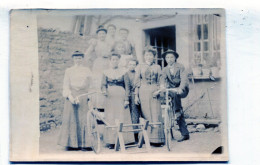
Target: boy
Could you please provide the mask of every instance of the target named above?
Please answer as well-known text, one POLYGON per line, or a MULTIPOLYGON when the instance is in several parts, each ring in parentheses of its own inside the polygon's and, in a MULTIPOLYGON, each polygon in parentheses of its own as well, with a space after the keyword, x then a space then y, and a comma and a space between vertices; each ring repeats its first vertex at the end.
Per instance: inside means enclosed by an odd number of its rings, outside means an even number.
MULTIPOLYGON (((138 61, 134 58, 130 58, 128 62, 128 72, 126 72, 127 87, 129 88, 130 93, 126 95, 130 96, 129 97, 129 101, 130 111, 131 115, 132 123, 135 124, 139 123, 140 114, 140 110, 139 106, 135 104, 135 93, 134 95, 135 86, 134 82, 135 76, 135 69, 138 64, 138 61)), ((135 141, 138 142, 138 133, 135 133, 135 141)))

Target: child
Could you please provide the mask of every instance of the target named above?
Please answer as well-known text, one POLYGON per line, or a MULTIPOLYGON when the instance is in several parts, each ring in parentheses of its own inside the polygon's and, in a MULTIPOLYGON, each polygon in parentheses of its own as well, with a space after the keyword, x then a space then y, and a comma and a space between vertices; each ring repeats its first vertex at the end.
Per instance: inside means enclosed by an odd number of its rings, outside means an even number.
MULTIPOLYGON (((129 103, 131 115, 132 123, 135 124, 139 123, 139 119, 141 115, 140 114, 140 106, 136 105, 135 102, 135 96, 134 92, 135 86, 134 82, 135 74, 135 69, 138 64, 138 61, 134 58, 130 58, 128 62, 128 71, 125 75, 127 80, 127 84, 130 93, 128 94, 129 98, 129 103)), ((135 141, 138 142, 138 133, 135 133, 135 141)), ((133 128, 136 129, 136 127, 133 128)))

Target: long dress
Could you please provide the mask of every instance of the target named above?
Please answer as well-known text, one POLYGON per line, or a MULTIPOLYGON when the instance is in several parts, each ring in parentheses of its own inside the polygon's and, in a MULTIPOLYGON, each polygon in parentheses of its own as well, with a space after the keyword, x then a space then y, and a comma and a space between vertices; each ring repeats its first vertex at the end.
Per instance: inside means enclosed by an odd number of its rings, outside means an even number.
POLYGON ((71 95, 75 98, 80 95, 88 92, 91 81, 91 71, 86 67, 78 66, 78 67, 74 66, 65 70, 65 74, 63 88, 63 95, 65 99, 63 115, 62 124, 60 135, 59 139, 58 144, 65 147, 81 148, 90 147, 90 143, 89 138, 90 137, 87 125, 87 114, 89 110, 88 105, 88 96, 79 97, 79 104, 73 104, 68 100, 68 96, 71 95))
MULTIPOLYGON (((102 82, 102 91, 107 91, 108 95, 106 98, 105 105, 105 120, 111 125, 116 125, 115 120, 119 120, 119 122, 123 122, 125 124, 132 124, 130 112, 129 107, 124 108, 124 102, 129 100, 129 90, 126 85, 126 79, 123 71, 118 69, 110 69, 106 71, 104 71, 102 82)), ((116 136, 116 128, 106 128, 105 131, 104 136, 104 140, 106 144, 115 144, 116 136)), ((124 133, 123 137, 124 137, 125 144, 132 143, 136 140, 134 140, 134 134, 131 132, 127 132, 129 133, 124 133)), ((127 128, 123 130, 130 129, 132 128, 127 128)))
MULTIPOLYGON (((104 70, 109 69, 109 58, 111 54, 111 51, 112 47, 106 41, 102 41, 96 40, 97 41, 92 41, 91 45, 89 48, 87 53, 89 53, 92 51, 95 53, 96 57, 95 61, 94 59, 92 70, 93 74, 93 87, 97 92, 101 92, 100 89, 102 77, 104 70)), ((104 109, 104 102, 105 98, 102 94, 98 93, 93 97, 93 106, 95 106, 97 108, 104 109)))
MULTIPOLYGON (((157 98, 153 98, 153 93, 159 89, 159 85, 161 73, 161 69, 159 65, 153 64, 150 65, 146 64, 140 64, 136 69, 135 83, 136 85, 136 94, 139 94, 140 99, 142 116, 151 123, 158 122, 164 123, 163 122, 161 108, 161 103, 159 99, 157 98)), ((153 126, 148 127, 148 135, 151 143, 164 143, 164 134, 162 125, 158 126, 155 125, 153 126)))

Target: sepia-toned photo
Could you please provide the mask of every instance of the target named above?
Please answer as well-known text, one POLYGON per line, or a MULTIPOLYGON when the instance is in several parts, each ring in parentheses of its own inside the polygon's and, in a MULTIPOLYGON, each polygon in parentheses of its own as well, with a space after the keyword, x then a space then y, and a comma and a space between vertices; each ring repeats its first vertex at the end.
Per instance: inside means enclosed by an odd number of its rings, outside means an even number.
MULTIPOLYGON (((22 96, 18 97, 11 91, 11 107, 11 132, 15 132, 11 136, 11 157, 14 161, 25 160, 17 154, 22 150, 17 145, 21 139, 26 138, 26 134, 17 132, 18 123, 30 123, 33 128, 29 136, 36 141, 25 140, 26 146, 34 145, 25 150, 28 154, 26 160, 47 161, 228 161, 226 75, 225 24, 225 13, 223 9, 109 9, 111 10, 16 10, 11 15, 11 67, 14 71, 11 75, 11 88, 19 83, 15 76, 19 75, 25 79, 24 91, 29 97, 22 96), (15 49, 16 33, 22 33, 28 29, 33 36, 27 36, 27 31, 23 34, 27 41, 33 40, 34 53, 22 53, 23 49, 15 49), (17 104, 26 99, 27 106, 34 105, 29 111, 34 111, 33 118, 22 113, 27 110, 17 104), (24 23, 26 14, 34 26, 24 23)), ((26 126, 19 129, 31 129, 26 126)))

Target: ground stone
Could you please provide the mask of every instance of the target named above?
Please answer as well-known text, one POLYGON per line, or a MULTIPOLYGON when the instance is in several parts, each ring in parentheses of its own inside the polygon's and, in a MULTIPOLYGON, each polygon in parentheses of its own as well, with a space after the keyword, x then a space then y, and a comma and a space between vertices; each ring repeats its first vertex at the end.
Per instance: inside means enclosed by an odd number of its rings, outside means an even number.
POLYGON ((200 132, 200 131, 204 131, 206 129, 204 124, 199 124, 198 126, 197 124, 196 130, 200 132))

